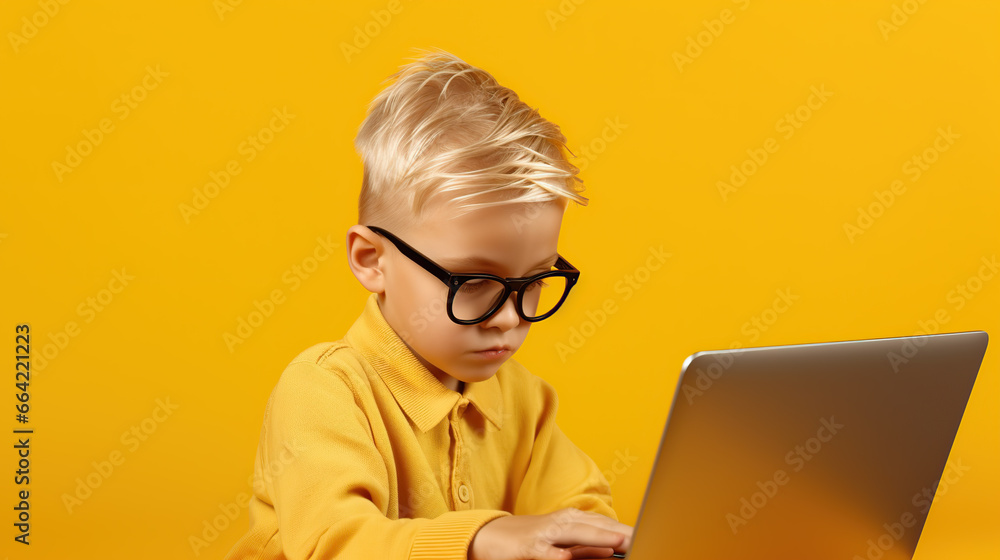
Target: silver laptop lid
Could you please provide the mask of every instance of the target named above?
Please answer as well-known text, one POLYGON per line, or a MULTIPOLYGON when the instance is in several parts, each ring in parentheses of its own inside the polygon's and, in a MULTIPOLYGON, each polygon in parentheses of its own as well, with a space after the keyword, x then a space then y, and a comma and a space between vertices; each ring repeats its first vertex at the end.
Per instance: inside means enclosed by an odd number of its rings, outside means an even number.
POLYGON ((961 456, 947 459, 987 346, 987 332, 973 332, 767 347, 694 353, 685 361, 636 526, 634 542, 627 557, 632 560, 684 559, 853 559, 911 559, 938 484, 954 483, 965 471, 961 456))

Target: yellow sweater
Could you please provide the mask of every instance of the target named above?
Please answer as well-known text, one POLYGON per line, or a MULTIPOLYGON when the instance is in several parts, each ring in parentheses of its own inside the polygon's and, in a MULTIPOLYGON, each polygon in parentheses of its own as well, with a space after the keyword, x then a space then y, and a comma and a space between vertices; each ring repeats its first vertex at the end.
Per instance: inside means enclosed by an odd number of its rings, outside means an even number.
POLYGON ((419 362, 382 316, 375 293, 370 295, 363 311, 342 340, 314 345, 297 356, 283 371, 266 404, 254 470, 254 492, 249 504, 250 530, 230 549, 227 559, 406 559, 465 560, 471 539, 482 525, 502 515, 542 514, 570 506, 615 518, 608 482, 594 462, 568 439, 556 424, 557 396, 552 386, 509 358, 491 379, 466 385, 463 393, 448 389, 419 362))

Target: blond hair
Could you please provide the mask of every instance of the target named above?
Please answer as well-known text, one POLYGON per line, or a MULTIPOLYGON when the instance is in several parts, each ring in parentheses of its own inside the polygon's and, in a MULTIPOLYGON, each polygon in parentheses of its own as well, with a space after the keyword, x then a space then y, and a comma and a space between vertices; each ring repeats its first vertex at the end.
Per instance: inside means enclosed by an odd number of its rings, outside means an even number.
POLYGON ((470 65, 447 51, 430 51, 401 68, 382 83, 397 79, 373 98, 353 144, 363 160, 363 178, 359 204, 359 224, 389 227, 420 222, 430 201, 455 202, 460 215, 490 205, 572 200, 586 206, 588 199, 580 194, 583 181, 576 176, 580 170, 569 162, 562 150, 569 151, 559 126, 541 117, 538 112, 525 104, 513 90, 500 85, 490 73, 470 65))

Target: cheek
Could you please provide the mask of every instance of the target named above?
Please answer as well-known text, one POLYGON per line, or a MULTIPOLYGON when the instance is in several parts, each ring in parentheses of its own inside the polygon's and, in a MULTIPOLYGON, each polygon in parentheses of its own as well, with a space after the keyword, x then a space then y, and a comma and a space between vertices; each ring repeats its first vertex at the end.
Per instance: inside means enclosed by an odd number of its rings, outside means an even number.
POLYGON ((459 338, 461 326, 452 322, 448 315, 446 305, 446 292, 425 287, 412 286, 407 290, 399 293, 406 299, 404 307, 405 314, 401 319, 415 336, 422 353, 428 356, 442 355, 455 346, 459 338))
POLYGON ((451 322, 447 312, 447 298, 446 293, 442 294, 438 290, 415 287, 408 293, 410 300, 409 306, 412 317, 421 322, 428 329, 436 332, 447 328, 451 322))
POLYGON ((447 295, 447 288, 437 279, 429 276, 422 268, 419 273, 415 272, 394 279, 394 295, 399 301, 399 308, 403 313, 402 319, 415 328, 428 328, 437 322, 441 316, 448 320, 446 307, 447 295))
POLYGON ((531 323, 527 322, 522 322, 523 324, 516 328, 512 334, 512 339, 511 344, 515 344, 519 347, 523 344, 527 337, 530 329, 531 323))
POLYGON ((427 347, 428 352, 441 357, 449 356, 461 351, 463 347, 463 335, 462 326, 451 321, 447 314, 446 310, 442 309, 430 324, 424 342, 427 347))

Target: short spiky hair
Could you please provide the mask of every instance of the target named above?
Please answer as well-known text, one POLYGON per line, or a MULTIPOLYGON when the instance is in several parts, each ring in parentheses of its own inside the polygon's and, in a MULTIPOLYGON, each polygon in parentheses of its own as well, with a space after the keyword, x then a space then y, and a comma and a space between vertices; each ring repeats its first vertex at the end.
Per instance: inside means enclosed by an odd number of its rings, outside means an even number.
POLYGON ((573 200, 585 206, 589 200, 577 192, 583 190, 577 167, 569 163, 562 149, 570 153, 561 130, 519 99, 514 90, 501 86, 491 74, 467 63, 448 52, 428 50, 385 80, 398 79, 374 97, 354 142, 363 162, 363 180, 359 203, 359 224, 388 227, 420 222, 430 200, 457 202, 460 215, 479 207, 503 204, 573 200))

